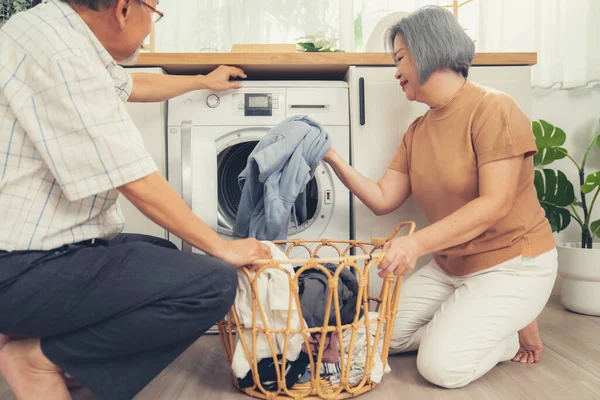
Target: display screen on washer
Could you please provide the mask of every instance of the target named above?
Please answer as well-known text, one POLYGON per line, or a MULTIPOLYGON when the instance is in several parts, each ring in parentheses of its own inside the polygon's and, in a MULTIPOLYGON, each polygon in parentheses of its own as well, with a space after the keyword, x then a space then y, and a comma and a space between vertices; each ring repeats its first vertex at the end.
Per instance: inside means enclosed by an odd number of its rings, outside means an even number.
POLYGON ((245 96, 245 116, 272 116, 272 107, 271 94, 246 93, 245 96))

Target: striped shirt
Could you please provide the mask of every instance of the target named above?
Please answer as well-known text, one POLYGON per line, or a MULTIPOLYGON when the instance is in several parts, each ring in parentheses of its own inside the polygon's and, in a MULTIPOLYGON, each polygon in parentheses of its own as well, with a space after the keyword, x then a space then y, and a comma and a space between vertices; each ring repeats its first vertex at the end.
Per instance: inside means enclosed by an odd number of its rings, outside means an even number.
POLYGON ((58 0, 50 0, 12 18, 0 29, 0 159, 0 250, 47 250, 93 238, 110 239, 122 231, 125 223, 117 201, 119 192, 115 188, 156 172, 156 166, 144 147, 141 135, 127 113, 124 102, 128 99, 132 84, 131 76, 116 63, 85 23, 69 5, 58 0))

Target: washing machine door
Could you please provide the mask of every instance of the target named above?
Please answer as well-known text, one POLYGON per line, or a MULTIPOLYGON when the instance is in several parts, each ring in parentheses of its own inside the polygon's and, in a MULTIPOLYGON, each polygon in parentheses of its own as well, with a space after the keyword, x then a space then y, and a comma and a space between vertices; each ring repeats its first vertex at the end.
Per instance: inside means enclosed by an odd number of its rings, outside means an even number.
MULTIPOLYGON (((234 230, 242 192, 237 178, 247 165, 248 158, 258 143, 272 127, 265 127, 195 127, 191 140, 191 161, 192 169, 189 173, 192 182, 192 210, 201 218, 206 221, 223 236, 229 238, 234 238, 234 230), (210 146, 205 140, 214 138, 214 146, 210 146), (214 154, 211 161, 210 154, 214 154)), ((314 177, 305 188, 306 200, 305 207, 299 207, 293 210, 288 226, 288 238, 321 238, 333 215, 334 180, 330 170, 322 163, 317 166, 314 177)))
MULTIPOLYGON (((168 182, 183 199, 190 209, 195 210, 198 217, 213 229, 217 230, 217 200, 216 177, 217 170, 215 141, 213 137, 198 134, 198 127, 193 125, 192 120, 187 120, 176 126, 174 125, 169 126, 167 139, 168 163, 168 182)), ((169 240, 176 244, 182 251, 193 251, 192 246, 170 232, 169 240)))

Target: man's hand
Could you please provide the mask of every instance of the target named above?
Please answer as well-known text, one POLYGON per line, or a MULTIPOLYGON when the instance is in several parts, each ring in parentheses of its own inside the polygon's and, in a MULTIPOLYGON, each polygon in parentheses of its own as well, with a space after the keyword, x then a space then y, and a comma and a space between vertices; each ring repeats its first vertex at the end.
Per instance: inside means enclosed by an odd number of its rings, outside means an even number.
POLYGON ((193 91, 203 89, 209 89, 215 91, 223 91, 231 89, 238 89, 242 87, 242 83, 235 81, 230 81, 230 78, 247 78, 246 74, 240 68, 225 66, 220 66, 207 75, 196 75, 186 76, 146 73, 131 73, 133 87, 132 92, 128 100, 130 102, 159 102, 168 100, 180 95, 193 91))
MULTIPOLYGON (((225 247, 219 256, 220 258, 236 267, 253 266, 253 263, 258 260, 268 260, 272 259, 270 248, 264 244, 255 239, 239 239, 241 240, 226 241, 225 247)), ((254 267, 259 267, 259 265, 254 265, 254 267)))
POLYGON ((239 68, 221 65, 210 73, 200 78, 203 80, 203 86, 213 91, 223 91, 231 89, 238 89, 242 87, 241 83, 237 81, 230 81, 230 78, 247 78, 247 75, 239 68))

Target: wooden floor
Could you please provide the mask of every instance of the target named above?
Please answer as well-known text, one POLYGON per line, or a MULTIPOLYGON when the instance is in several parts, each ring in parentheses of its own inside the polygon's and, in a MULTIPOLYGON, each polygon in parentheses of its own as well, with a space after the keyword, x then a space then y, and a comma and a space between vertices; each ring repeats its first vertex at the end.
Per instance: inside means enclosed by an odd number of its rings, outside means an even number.
MULTIPOLYGON (((510 362, 499 365, 482 378, 465 388, 454 390, 438 389, 424 381, 416 370, 414 354, 389 357, 392 373, 385 376, 383 382, 371 392, 361 396, 361 400, 390 399, 483 400, 490 399, 505 400, 522 399, 533 400, 570 399, 575 400, 600 399, 600 318, 578 315, 564 310, 555 296, 538 319, 545 347, 542 363, 535 365, 521 365, 510 362)), ((236 390, 232 384, 217 336, 205 336, 189 349, 137 396, 134 400, 241 400, 249 398, 236 390)), ((0 376, 0 400, 13 400, 14 397, 0 376)), ((97 400, 86 389, 73 392, 74 400, 97 400)))

